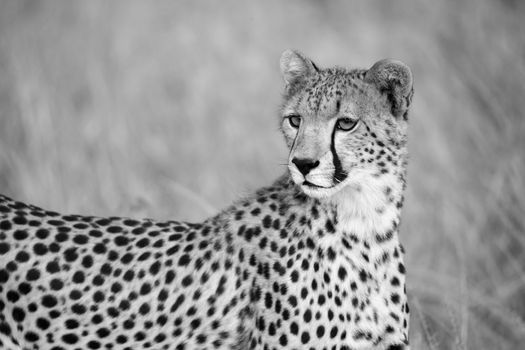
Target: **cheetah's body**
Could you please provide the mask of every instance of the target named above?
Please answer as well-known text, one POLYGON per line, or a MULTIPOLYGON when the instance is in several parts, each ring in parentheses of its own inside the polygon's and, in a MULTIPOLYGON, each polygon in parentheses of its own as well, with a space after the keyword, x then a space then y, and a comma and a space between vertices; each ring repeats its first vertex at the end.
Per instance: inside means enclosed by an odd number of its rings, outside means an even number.
MULTIPOLYGON (((408 309, 404 284, 403 250, 398 240, 398 225, 404 185, 404 163, 379 167, 385 170, 361 187, 356 187, 346 194, 354 204, 307 195, 287 175, 201 224, 77 216, 64 216, 0 196, 0 343, 27 349, 323 349, 401 348, 408 344, 408 309)), ((382 161, 389 155, 395 158, 399 150, 374 144, 372 148, 382 155, 367 154, 372 163, 382 161)), ((362 81, 362 73, 350 72, 346 76, 362 81)))

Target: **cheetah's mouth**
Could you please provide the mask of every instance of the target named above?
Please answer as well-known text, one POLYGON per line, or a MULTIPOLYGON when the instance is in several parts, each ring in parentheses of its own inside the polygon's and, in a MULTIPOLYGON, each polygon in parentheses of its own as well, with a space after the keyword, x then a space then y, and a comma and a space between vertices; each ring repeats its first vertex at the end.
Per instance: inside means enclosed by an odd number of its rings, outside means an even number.
POLYGON ((317 185, 306 180, 305 180, 302 185, 311 188, 328 189, 333 187, 328 187, 317 185))
POLYGON ((331 196, 338 192, 342 188, 346 185, 344 182, 339 183, 329 186, 321 186, 311 182, 305 179, 301 184, 301 188, 305 194, 311 197, 316 198, 326 198, 331 196))

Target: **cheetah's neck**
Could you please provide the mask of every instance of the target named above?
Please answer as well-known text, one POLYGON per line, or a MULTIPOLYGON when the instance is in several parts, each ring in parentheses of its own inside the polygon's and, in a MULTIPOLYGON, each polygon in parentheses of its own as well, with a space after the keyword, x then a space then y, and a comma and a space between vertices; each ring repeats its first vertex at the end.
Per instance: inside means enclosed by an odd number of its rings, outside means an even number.
POLYGON ((382 235, 390 231, 396 231, 400 220, 400 214, 403 201, 403 192, 404 182, 403 177, 387 174, 376 178, 369 178, 365 181, 361 181, 355 184, 351 184, 329 199, 331 204, 335 208, 337 221, 337 227, 340 231, 351 233, 359 237, 364 238, 378 235, 382 235))

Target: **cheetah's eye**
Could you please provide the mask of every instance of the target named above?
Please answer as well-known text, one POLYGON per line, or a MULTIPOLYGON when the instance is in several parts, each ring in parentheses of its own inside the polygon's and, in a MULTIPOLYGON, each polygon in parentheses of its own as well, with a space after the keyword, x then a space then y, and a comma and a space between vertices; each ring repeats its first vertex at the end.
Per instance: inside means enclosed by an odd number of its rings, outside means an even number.
POLYGON ((357 127, 359 120, 353 120, 349 118, 340 118, 342 119, 338 119, 336 125, 337 129, 339 129, 345 131, 353 131, 357 127))
POLYGON ((299 127, 301 123, 301 117, 298 115, 291 115, 287 117, 290 125, 294 128, 299 128, 299 127))

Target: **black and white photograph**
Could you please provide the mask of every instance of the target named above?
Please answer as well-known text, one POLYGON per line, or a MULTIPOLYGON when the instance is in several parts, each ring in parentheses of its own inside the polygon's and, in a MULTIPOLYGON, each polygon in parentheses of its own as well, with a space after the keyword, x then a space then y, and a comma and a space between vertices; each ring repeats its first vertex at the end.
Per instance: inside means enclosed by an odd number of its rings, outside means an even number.
POLYGON ((410 350, 525 350, 525 2, 517 0, 281 1, 0 0, 0 350, 410 350))

